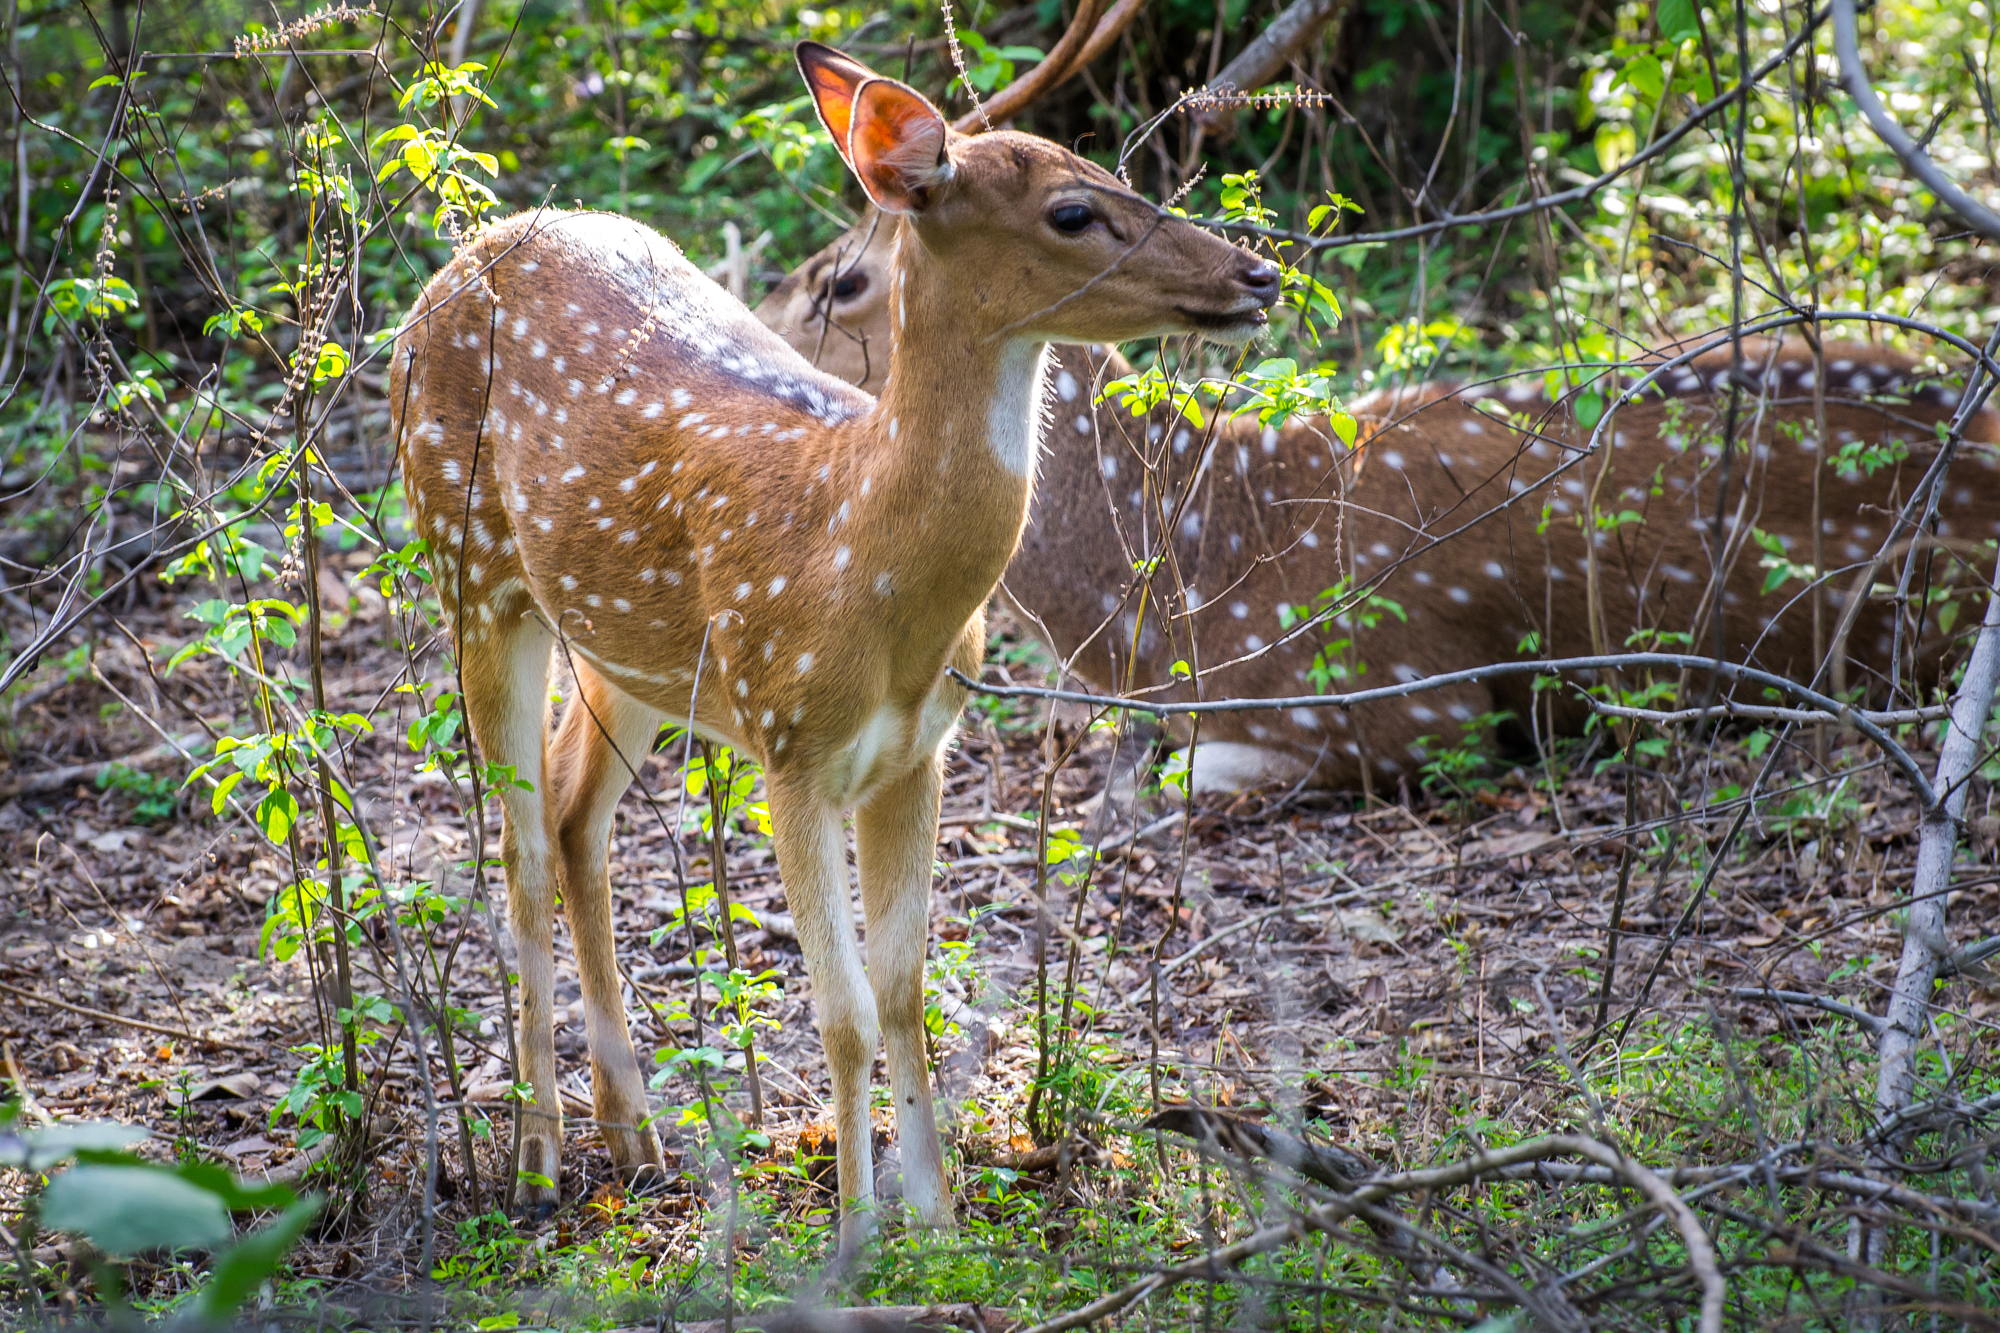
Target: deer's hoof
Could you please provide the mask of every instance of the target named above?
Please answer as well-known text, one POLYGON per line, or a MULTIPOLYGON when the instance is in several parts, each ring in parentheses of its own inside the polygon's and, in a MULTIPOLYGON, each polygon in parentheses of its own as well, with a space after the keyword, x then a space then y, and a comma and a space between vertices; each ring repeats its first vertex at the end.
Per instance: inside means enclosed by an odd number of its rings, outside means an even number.
POLYGON ((657 1136, 650 1127, 638 1130, 614 1129, 600 1125, 600 1131, 615 1167, 627 1181, 634 1181, 647 1173, 660 1173, 664 1171, 664 1159, 657 1136))
POLYGON ((642 1196, 656 1195, 664 1191, 671 1180, 663 1165, 656 1160, 621 1169, 621 1175, 631 1193, 642 1196))

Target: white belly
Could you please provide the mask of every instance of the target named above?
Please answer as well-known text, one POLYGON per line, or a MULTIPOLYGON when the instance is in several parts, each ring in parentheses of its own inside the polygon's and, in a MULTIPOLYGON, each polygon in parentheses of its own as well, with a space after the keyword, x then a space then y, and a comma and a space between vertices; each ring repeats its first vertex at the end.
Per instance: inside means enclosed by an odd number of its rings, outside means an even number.
POLYGON ((903 776, 920 764, 930 763, 951 738, 961 709, 960 692, 947 678, 941 678, 913 719, 906 710, 883 704, 866 720, 852 741, 840 752, 829 793, 846 808, 861 803, 876 786, 903 776))

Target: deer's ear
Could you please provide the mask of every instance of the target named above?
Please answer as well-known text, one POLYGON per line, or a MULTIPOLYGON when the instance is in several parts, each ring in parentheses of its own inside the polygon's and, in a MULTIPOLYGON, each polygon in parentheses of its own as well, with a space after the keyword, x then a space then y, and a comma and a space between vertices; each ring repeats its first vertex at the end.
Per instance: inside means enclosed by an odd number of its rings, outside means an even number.
POLYGON ((932 191, 952 179, 953 167, 945 148, 949 129, 940 112, 916 91, 892 79, 874 78, 862 84, 852 99, 846 158, 872 201, 887 214, 921 213, 929 204, 932 191))
POLYGON ((848 146, 852 111, 855 95, 863 84, 876 77, 868 68, 833 48, 818 42, 801 41, 795 49, 795 56, 802 76, 813 96, 818 113, 843 158, 852 164, 848 146))

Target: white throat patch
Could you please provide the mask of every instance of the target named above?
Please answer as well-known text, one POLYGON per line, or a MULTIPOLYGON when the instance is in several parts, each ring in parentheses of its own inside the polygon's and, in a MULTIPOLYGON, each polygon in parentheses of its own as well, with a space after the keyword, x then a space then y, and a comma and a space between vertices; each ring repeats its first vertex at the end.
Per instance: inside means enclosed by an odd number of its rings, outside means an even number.
POLYGON ((1032 478, 1043 434, 1050 416, 1046 398, 1047 343, 1023 340, 1006 342, 1000 354, 997 380, 990 405, 987 426, 988 442, 999 464, 1013 475, 1032 478))

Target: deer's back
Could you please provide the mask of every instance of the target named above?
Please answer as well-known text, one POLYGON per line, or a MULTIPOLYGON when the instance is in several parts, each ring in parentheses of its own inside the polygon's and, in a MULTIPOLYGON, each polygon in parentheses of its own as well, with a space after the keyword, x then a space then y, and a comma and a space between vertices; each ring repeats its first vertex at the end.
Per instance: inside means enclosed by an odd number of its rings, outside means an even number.
MULTIPOLYGON (((1811 564, 1814 408, 1803 347, 1753 347, 1735 432, 1740 445, 1723 464, 1727 353, 1707 357, 1664 383, 1666 394, 1619 410, 1600 455, 1581 455, 1590 433, 1535 385, 1479 392, 1430 383, 1357 401, 1366 443, 1345 465, 1311 422, 1272 432, 1243 421, 1222 427, 1204 469, 1201 431, 1138 421, 1096 451, 1054 451, 1008 588, 1087 677, 1110 689, 1130 684, 1164 698, 1278 696, 1357 688, 1544 652, 1560 656, 1641 644, 1675 649, 1700 625, 1719 564, 1723 650, 1732 658, 1806 678, 1813 672, 1812 610, 1796 576, 1766 592, 1767 553, 1750 529, 1777 543, 1794 566, 1811 564), (1174 536, 1147 598, 1118 596, 1164 525, 1174 536), (1197 476, 1187 505, 1162 517, 1139 455, 1154 458, 1176 496, 1197 476), (1345 617, 1302 628, 1303 618, 1336 589, 1365 597, 1345 617), (1593 628, 1589 555, 1594 544, 1601 615, 1593 628), (1181 660, 1204 672, 1197 690, 1172 675, 1181 660), (1115 510, 1126 542, 1102 537, 1115 510), (1172 591, 1180 581, 1190 589, 1186 611, 1172 591)), ((1829 345, 1826 458, 1848 463, 1819 469, 1830 623, 1881 544, 1892 514, 1935 455, 1935 424, 1949 417, 1957 390, 1923 382, 1910 359, 1867 347, 1829 345)), ((1462 725, 1500 710, 1525 718, 1531 697, 1523 681, 1432 692, 1343 714, 1329 709, 1209 716, 1200 736, 1266 748, 1287 760, 1274 771, 1336 787, 1357 786, 1364 756, 1391 779, 1462 737, 1462 725)), ((1938 537, 1961 546, 2000 535, 2000 449, 1968 443, 1942 498, 1938 537)), ((1887 671, 1891 639, 1884 611, 1871 602, 1847 644, 1855 683, 1887 671)), ((1970 433, 1975 440, 2000 440, 1991 412, 1970 433)))
MULTIPOLYGON (((633 695, 682 716, 701 656, 722 657, 708 627, 726 609, 731 642, 744 633, 751 587, 770 603, 790 584, 811 600, 787 533, 825 523, 839 498, 829 485, 828 441, 873 405, 869 397, 815 370, 650 229, 613 214, 542 211, 515 216, 487 230, 431 281, 399 336, 391 383, 392 406, 408 491, 447 615, 472 646, 525 614, 538 613, 579 653, 633 695)), ((718 690, 701 700, 702 717, 729 735, 742 723, 718 690)), ((789 661, 816 650, 801 640, 818 621, 809 615, 786 646, 789 661)))

